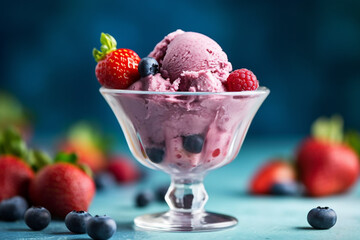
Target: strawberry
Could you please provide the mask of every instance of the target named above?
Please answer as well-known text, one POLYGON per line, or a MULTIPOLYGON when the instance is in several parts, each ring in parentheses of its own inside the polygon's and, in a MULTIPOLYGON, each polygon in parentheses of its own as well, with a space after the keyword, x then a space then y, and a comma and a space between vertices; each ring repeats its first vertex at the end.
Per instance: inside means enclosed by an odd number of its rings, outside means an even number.
POLYGON ((87 164, 93 172, 99 172, 105 168, 106 166, 106 158, 103 152, 99 149, 93 146, 84 144, 80 142, 66 142, 68 143, 64 143, 61 147, 61 151, 68 153, 75 153, 78 157, 78 162, 83 164, 87 164))
POLYGON ((29 194, 33 204, 42 206, 48 209, 52 215, 63 218, 72 210, 83 211, 87 211, 95 193, 95 185, 91 177, 83 170, 74 164, 76 156, 74 154, 70 155, 61 154, 56 158, 57 162, 51 165, 46 166, 39 171, 33 180, 30 185, 29 194), (64 162, 58 162, 63 160, 60 158, 69 158, 64 162))
POLYGON ((265 163, 256 173, 251 180, 249 188, 250 193, 255 194, 270 194, 271 189, 275 183, 287 183, 295 181, 295 172, 293 167, 287 162, 281 159, 274 159, 265 163))
POLYGON ((18 157, 11 155, 1 155, 0 158, 0 201, 15 196, 19 195, 27 198, 28 192, 28 187, 31 181, 34 177, 34 173, 32 169, 22 160, 18 157))
POLYGON ((11 128, 6 128, 0 132, 0 202, 4 199, 19 195, 27 197, 28 190, 28 186, 31 180, 34 176, 34 172, 31 168, 31 164, 38 167, 37 161, 38 153, 37 151, 29 151, 25 143, 18 132, 11 128))
POLYGON ((304 140, 299 147, 296 156, 296 162, 299 172, 299 176, 301 181, 304 185, 308 194, 311 196, 319 197, 342 193, 348 191, 355 183, 360 172, 359 160, 355 151, 343 142, 342 129, 342 119, 336 116, 329 120, 323 119, 318 119, 314 124, 312 130, 312 135, 304 140))
POLYGON ((118 183, 128 183, 133 182, 139 179, 140 175, 141 175, 139 170, 138 169, 135 164, 126 158, 121 156, 113 156, 110 160, 108 167, 108 171, 114 175, 118 183))
POLYGON ((100 84, 105 87, 109 88, 122 89, 126 89, 137 80, 140 78, 138 70, 138 65, 140 61, 139 57, 133 50, 127 49, 116 49, 117 42, 112 36, 108 34, 102 33, 100 38, 101 46, 101 51, 94 49, 93 51, 93 55, 97 63, 95 71, 96 76, 100 84))
POLYGON ((60 145, 60 151, 68 153, 75 153, 78 159, 77 162, 82 164, 86 164, 90 167, 92 171, 96 173, 101 171, 107 166, 106 152, 108 149, 109 143, 106 136, 99 131, 95 126, 89 123, 85 122, 79 122, 71 126, 64 140, 60 145))

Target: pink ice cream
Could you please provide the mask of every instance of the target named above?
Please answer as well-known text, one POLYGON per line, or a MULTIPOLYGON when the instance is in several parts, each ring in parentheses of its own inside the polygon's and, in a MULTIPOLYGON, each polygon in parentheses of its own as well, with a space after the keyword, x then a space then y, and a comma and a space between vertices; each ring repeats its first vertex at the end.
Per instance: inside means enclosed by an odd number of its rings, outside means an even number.
POLYGON ((204 95, 162 94, 145 94, 137 93, 115 94, 106 96, 109 103, 115 106, 121 105, 121 112, 116 113, 119 119, 124 119, 124 115, 128 120, 122 120, 122 127, 126 136, 130 136, 133 150, 138 159, 144 159, 143 162, 173 174, 192 174, 203 173, 210 169, 219 167, 232 161, 237 154, 253 116, 259 105, 263 100, 261 94, 238 97, 231 95, 218 95, 208 94, 204 95), (201 137, 202 143, 201 152, 189 152, 184 145, 184 139, 196 135, 201 137), (153 156, 154 151, 162 156, 153 156))
POLYGON ((254 113, 248 112, 263 99, 252 97, 245 98, 228 95, 222 95, 210 93, 203 95, 193 95, 175 94, 179 91, 200 92, 226 92, 224 84, 232 67, 221 47, 211 38, 199 33, 178 30, 166 36, 154 49, 149 55, 158 61, 160 69, 159 73, 145 77, 135 83, 128 89, 159 92, 168 92, 173 94, 125 94, 115 95, 109 101, 115 105, 120 104, 123 110, 121 116, 125 115, 130 119, 123 124, 133 124, 129 127, 124 127, 130 132, 134 129, 144 156, 157 167, 176 174, 204 172, 204 170, 220 166, 229 162, 235 157, 239 149, 235 149, 242 141, 245 135, 240 135, 236 134, 239 130, 245 134, 254 113), (184 140, 194 135, 201 143, 201 152, 190 152, 184 144, 184 140), (230 151, 236 153, 231 155, 230 151))
POLYGON ((216 42, 210 38, 202 34, 193 32, 184 32, 181 29, 169 34, 160 42, 156 46, 149 56, 154 58, 158 61, 160 68, 160 73, 161 74, 141 79, 142 84, 137 83, 129 88, 135 90, 158 91, 179 91, 202 92, 222 92, 226 91, 224 84, 232 68, 232 64, 228 61, 227 56, 216 42), (148 88, 146 87, 155 85, 159 86, 159 88, 148 88), (153 83, 148 84, 149 80, 153 83), (155 84, 154 81, 160 82, 155 84), (167 86, 165 89, 164 84, 167 86))

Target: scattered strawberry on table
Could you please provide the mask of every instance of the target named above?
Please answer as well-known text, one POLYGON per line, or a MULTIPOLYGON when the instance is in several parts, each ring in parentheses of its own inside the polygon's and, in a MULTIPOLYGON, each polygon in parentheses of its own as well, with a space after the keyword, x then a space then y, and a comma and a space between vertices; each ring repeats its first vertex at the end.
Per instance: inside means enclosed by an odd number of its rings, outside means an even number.
POLYGON ((76 161, 76 154, 71 154, 59 153, 55 158, 55 163, 46 166, 39 171, 31 183, 29 191, 31 201, 36 205, 44 206, 46 208, 55 216, 63 218, 71 211, 74 210, 80 211, 82 210, 87 211, 94 196, 95 192, 95 185, 89 173, 89 169, 84 165, 78 165, 76 161))
POLYGON ((107 169, 115 178, 118 183, 131 183, 137 181, 141 177, 141 173, 135 163, 127 158, 123 156, 118 155, 114 155, 110 157, 107 169))
POLYGON ((108 137, 103 134, 95 125, 88 122, 83 121, 79 121, 71 126, 68 130, 65 137, 64 136, 59 145, 59 151, 69 153, 75 153, 78 158, 78 163, 87 164, 91 169, 95 173, 99 172, 105 169, 107 165, 107 153, 109 148, 108 137))
POLYGON ((342 120, 338 117, 334 117, 329 120, 323 119, 319 119, 314 123, 311 136, 305 139, 300 145, 296 155, 296 164, 298 168, 300 181, 304 184, 308 195, 318 197, 336 194, 348 191, 355 183, 358 178, 360 171, 360 166, 359 159, 355 151, 343 141, 342 120))
POLYGON ((283 159, 278 158, 269 161, 258 170, 251 180, 249 189, 250 193, 255 194, 271 194, 274 187, 278 184, 293 184, 296 180, 296 175, 294 167, 287 161, 283 159))
POLYGON ((35 170, 41 167, 49 162, 49 158, 46 154, 36 150, 29 150, 26 145, 26 144, 17 131, 11 128, 6 128, 0 132, 0 201, 9 198, 16 196, 22 196, 26 198, 28 197, 28 187, 35 175, 34 169, 35 170))
MULTIPOLYGON (((344 136, 343 131, 343 122, 341 117, 335 115, 331 119, 321 118, 317 119, 312 126, 312 132, 311 136, 305 138, 299 145, 295 153, 294 162, 290 164, 281 163, 272 161, 265 163, 254 176, 250 183, 250 193, 255 194, 271 194, 278 195, 281 193, 281 184, 289 190, 288 192, 296 192, 296 188, 290 185, 296 186, 295 180, 304 186, 306 195, 314 197, 320 197, 343 193, 349 191, 356 182, 360 173, 359 151, 360 142, 360 138, 359 134, 353 131, 344 136), (290 180, 291 185, 287 184, 290 180), (295 172, 297 173, 296 179, 295 172)), ((299 192, 301 188, 297 188, 299 192)))

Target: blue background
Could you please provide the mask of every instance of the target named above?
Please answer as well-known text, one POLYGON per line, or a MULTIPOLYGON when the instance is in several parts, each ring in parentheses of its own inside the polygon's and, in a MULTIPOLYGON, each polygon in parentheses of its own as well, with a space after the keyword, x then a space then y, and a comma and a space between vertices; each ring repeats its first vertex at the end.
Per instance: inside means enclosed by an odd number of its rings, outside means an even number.
POLYGON ((141 57, 145 57, 166 34, 177 29, 200 32, 209 36, 219 43, 227 54, 234 68, 249 68, 256 74, 261 84, 271 89, 271 93, 255 118, 249 132, 250 135, 271 135, 308 134, 310 123, 318 116, 336 113, 343 115, 347 127, 360 129, 360 115, 359 111, 360 93, 360 1, 305 0, 301 1, 274 1, 260 0, 256 1, 204 0, 167 1, 163 0, 151 1, 117 1, 113 0, 93 1, 22 1, 12 0, 2 4, 0 12, 0 89, 9 91, 19 98, 35 115, 35 135, 48 134, 55 134, 62 131, 74 122, 83 119, 90 119, 98 123, 107 131, 121 131, 112 112, 99 93, 99 85, 94 75, 95 62, 91 54, 93 47, 99 47, 99 37, 101 32, 111 33, 117 40, 119 47, 134 49, 141 57))

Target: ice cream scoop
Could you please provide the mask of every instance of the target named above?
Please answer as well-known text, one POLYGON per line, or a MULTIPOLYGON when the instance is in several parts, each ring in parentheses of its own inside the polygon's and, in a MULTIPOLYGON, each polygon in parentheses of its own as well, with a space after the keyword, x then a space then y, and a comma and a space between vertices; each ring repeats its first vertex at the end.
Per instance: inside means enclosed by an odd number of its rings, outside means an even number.
MULTIPOLYGON (((165 81, 169 79, 171 83, 175 83, 175 87, 170 88, 180 91, 203 92, 222 92, 226 91, 224 84, 232 68, 231 64, 228 60, 226 53, 222 49, 214 40, 202 34, 194 32, 186 32, 178 30, 168 35, 156 45, 154 49, 149 55, 157 60, 160 65, 160 71, 162 79, 156 76, 156 80, 165 81)), ((150 79, 142 79, 145 82, 150 79)), ((141 89, 145 91, 150 89, 141 89)))

